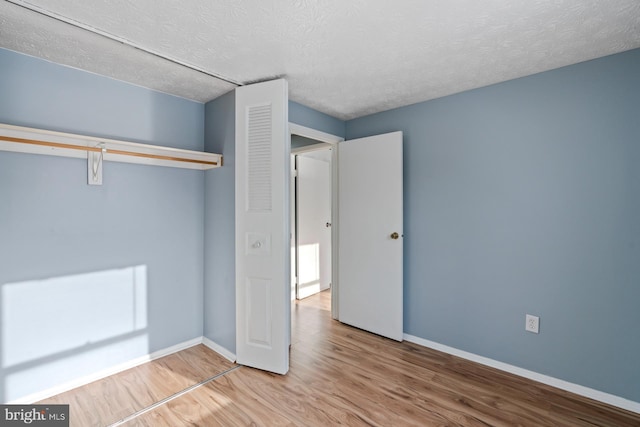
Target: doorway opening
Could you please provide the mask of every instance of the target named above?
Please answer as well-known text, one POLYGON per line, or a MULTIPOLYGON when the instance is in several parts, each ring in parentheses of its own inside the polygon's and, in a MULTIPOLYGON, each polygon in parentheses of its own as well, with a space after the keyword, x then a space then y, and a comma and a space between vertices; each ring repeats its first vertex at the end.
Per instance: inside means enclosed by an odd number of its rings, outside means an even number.
POLYGON ((292 297, 300 300, 331 288, 331 259, 332 245, 331 228, 332 224, 331 205, 332 200, 331 181, 332 148, 331 144, 323 143, 296 135, 292 135, 292 167, 294 178, 291 198, 293 206, 292 225, 293 244, 292 259, 292 273, 293 281, 292 297))
POLYGON ((337 319, 336 276, 335 269, 337 265, 334 261, 337 252, 335 248, 337 242, 335 235, 337 227, 333 220, 335 216, 336 182, 336 144, 344 138, 290 123, 291 147, 290 217, 291 221, 291 299, 293 307, 304 301, 308 304, 313 304, 312 300, 323 300, 324 311, 330 311, 332 318, 337 319))

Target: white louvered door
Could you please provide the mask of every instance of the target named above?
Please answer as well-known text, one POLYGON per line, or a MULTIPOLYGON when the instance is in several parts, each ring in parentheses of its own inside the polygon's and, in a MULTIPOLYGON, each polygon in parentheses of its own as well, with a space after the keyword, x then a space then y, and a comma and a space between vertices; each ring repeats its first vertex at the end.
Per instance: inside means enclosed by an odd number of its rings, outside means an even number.
POLYGON ((285 375, 289 366, 290 297, 289 200, 290 150, 288 127, 288 103, 287 82, 282 79, 236 88, 236 152, 235 165, 236 189, 236 353, 237 363, 285 375))

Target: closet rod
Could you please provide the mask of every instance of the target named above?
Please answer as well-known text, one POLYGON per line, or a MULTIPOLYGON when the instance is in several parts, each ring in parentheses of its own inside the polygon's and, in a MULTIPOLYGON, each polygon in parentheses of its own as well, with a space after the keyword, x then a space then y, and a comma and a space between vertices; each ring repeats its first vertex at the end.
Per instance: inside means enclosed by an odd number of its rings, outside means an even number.
MULTIPOLYGON (((101 147, 86 147, 69 144, 45 141, 31 139, 19 138, 4 136, 0 136, 0 140, 16 143, 20 143, 58 148, 69 149, 91 152, 102 152, 103 148, 101 147)), ((218 162, 193 159, 152 154, 142 153, 122 150, 108 149, 104 149, 106 153, 112 154, 125 155, 147 158, 162 160, 176 161, 208 165, 217 166, 218 162)))

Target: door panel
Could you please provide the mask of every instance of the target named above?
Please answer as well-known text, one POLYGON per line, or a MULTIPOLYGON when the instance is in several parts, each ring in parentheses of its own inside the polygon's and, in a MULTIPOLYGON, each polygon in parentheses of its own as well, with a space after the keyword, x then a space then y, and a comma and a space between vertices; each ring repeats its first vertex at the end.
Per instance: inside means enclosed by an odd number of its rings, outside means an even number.
POLYGON ((347 141, 338 144, 338 215, 339 225, 338 236, 339 264, 338 268, 339 316, 340 321, 365 330, 400 341, 403 337, 403 182, 402 132, 395 132, 387 134, 347 141))
POLYGON ((235 162, 236 194, 235 206, 236 212, 236 353, 238 363, 273 372, 284 374, 288 371, 290 312, 289 188, 290 154, 288 127, 288 105, 287 84, 284 79, 236 88, 236 154, 235 162))
MULTIPOLYGON (((331 228, 326 225, 331 223, 331 166, 329 162, 310 157, 310 155, 297 155, 297 168, 298 172, 297 187, 298 250, 298 298, 304 298, 329 288, 331 280, 331 228)), ((330 151, 325 151, 326 158, 330 160, 330 151)))

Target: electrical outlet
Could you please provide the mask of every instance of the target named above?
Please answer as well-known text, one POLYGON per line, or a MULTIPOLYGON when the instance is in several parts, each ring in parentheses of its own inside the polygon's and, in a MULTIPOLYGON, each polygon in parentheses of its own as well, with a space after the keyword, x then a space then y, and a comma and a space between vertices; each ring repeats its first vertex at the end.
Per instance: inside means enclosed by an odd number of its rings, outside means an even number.
POLYGON ((526 313, 526 317, 525 330, 529 332, 535 333, 539 333, 539 317, 527 314, 526 313))

